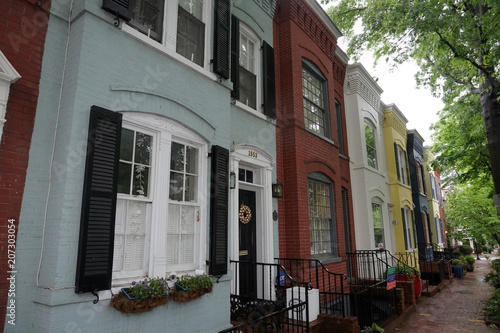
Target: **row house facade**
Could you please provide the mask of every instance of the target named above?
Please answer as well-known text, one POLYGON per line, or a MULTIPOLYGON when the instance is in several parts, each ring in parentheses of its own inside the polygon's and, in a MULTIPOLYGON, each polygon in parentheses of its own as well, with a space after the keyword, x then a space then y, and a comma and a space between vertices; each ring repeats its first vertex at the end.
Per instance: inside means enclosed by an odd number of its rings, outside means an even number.
POLYGON ((40 87, 41 67, 47 30, 48 12, 51 5, 49 1, 22 0, 24 1, 1 1, 0 6, 0 194, 0 311, 0 328, 6 326, 13 328, 20 323, 18 319, 19 309, 16 302, 21 291, 18 284, 20 276, 16 273, 20 262, 17 256, 21 209, 25 188, 32 135, 39 98, 42 93, 40 87))
MULTIPOLYGON (((51 8, 44 0, 47 34, 43 59, 38 104, 31 105, 31 115, 36 110, 30 158, 26 178, 26 192, 20 211, 16 258, 16 294, 7 300, 4 295, 2 305, 16 301, 16 326, 4 325, 7 332, 83 332, 87 331, 150 332, 166 329, 170 332, 216 332, 230 326, 230 291, 236 275, 228 259, 272 262, 277 253, 278 221, 272 213, 278 210, 278 199, 272 197, 271 187, 276 178, 276 116, 274 78, 273 21, 275 3, 266 1, 141 0, 135 1, 87 0, 83 1, 53 1, 51 8), (216 277, 212 293, 188 304, 173 303, 163 310, 144 313, 141 318, 126 316, 109 306, 110 300, 120 289, 146 277, 192 274, 201 270, 216 277), (241 206, 249 207, 252 218, 245 224, 239 222, 238 212, 241 206)), ((19 126, 8 110, 2 143, 14 132, 7 126, 19 126)), ((255 286, 255 281, 237 280, 236 284, 255 286)), ((9 104, 14 106, 16 100, 12 86, 9 104)), ((25 1, 34 12, 36 1, 25 1)), ((15 55, 9 60, 16 68, 15 55)), ((239 273, 239 279, 252 279, 239 273)), ((23 77, 22 65, 16 69, 23 77)))
POLYGON ((276 140, 278 165, 277 170, 278 179, 284 186, 284 200, 279 200, 279 257, 319 260, 333 272, 347 274, 348 268, 345 254, 355 250, 355 236, 349 163, 349 153, 345 118, 344 81, 348 58, 337 46, 336 41, 342 34, 315 0, 302 1, 280 1, 274 28, 275 51, 279 60, 276 70, 277 84, 277 121, 276 140))
POLYGON ((427 174, 427 178, 425 174, 424 174, 427 191, 427 197, 430 214, 432 221, 431 225, 432 229, 433 237, 431 242, 441 247, 447 247, 446 226, 444 215, 444 209, 443 198, 441 189, 440 172, 439 168, 433 168, 432 163, 435 158, 428 147, 424 147, 424 155, 423 166, 424 170, 427 174))
POLYGON ((395 253, 396 247, 393 225, 393 206, 387 172, 386 148, 384 140, 384 111, 381 107, 381 97, 382 89, 369 74, 361 63, 348 65, 345 86, 346 118, 350 151, 350 159, 353 196, 354 216, 356 235, 356 248, 362 250, 385 249, 395 253))
POLYGON ((413 251, 417 247, 416 240, 416 228, 413 217, 413 204, 408 161, 407 134, 406 124, 408 121, 404 115, 395 104, 386 105, 382 104, 381 106, 384 111, 384 130, 386 154, 387 168, 391 198, 393 206, 393 216, 394 234, 396 246, 396 252, 404 252, 413 251))

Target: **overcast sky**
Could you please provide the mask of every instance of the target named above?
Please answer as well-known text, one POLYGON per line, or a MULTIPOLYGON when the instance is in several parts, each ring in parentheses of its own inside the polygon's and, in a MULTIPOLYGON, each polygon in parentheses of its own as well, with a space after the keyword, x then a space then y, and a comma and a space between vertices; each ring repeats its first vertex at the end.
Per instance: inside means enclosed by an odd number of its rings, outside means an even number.
MULTIPOLYGON (((424 139, 424 145, 431 145, 431 131, 429 127, 438 120, 437 112, 443 108, 443 104, 440 99, 434 98, 429 90, 424 88, 417 89, 414 76, 418 69, 416 63, 406 63, 400 66, 396 69, 391 69, 383 60, 378 63, 376 67, 373 66, 373 59, 370 53, 365 51, 360 61, 373 78, 378 78, 378 83, 383 90, 382 97, 382 101, 386 104, 390 104, 394 103, 401 110, 408 120, 407 129, 416 129, 424 139)), ((338 44, 345 53, 347 50, 347 45, 344 37, 340 37, 338 44)), ((326 10, 330 5, 321 5, 326 10)), ((351 59, 350 63, 354 63, 351 59)))

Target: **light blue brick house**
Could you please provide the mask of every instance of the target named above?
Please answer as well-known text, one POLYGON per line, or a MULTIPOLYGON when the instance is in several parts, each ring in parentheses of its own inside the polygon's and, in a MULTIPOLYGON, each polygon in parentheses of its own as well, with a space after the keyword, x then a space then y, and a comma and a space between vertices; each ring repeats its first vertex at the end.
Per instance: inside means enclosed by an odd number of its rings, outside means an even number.
POLYGON ((272 185, 276 182, 275 111, 273 36, 274 1, 264 0, 53 0, 51 5, 37 113, 17 240, 16 326, 5 324, 5 332, 215 332, 230 326, 230 287, 238 284, 229 259, 271 262, 277 255, 277 199, 272 196, 272 185), (111 296, 132 282, 147 277, 192 274, 200 269, 217 277, 213 292, 186 304, 172 303, 145 313, 126 315, 109 306, 111 296), (251 227, 240 230, 239 208, 247 205, 252 211, 251 227))

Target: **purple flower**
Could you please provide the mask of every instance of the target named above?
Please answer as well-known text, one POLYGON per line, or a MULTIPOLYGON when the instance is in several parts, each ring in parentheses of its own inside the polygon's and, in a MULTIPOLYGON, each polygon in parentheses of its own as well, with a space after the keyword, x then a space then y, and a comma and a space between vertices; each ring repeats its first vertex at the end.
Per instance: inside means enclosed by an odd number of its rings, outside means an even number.
POLYGON ((136 282, 134 281, 132 281, 132 286, 135 286, 136 282))

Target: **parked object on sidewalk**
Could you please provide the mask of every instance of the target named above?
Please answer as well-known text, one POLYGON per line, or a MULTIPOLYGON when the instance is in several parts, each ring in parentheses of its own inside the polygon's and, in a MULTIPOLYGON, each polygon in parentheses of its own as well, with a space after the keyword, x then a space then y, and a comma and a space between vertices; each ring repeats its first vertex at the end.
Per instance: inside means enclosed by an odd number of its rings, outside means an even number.
POLYGON ((462 278, 464 274, 462 266, 452 266, 452 271, 455 277, 460 278, 462 278))
POLYGON ((396 271, 397 281, 408 281, 413 282, 414 287, 415 299, 415 300, 419 298, 421 294, 422 288, 422 284, 420 276, 420 271, 412 267, 405 265, 399 265, 397 266, 396 267, 396 271))
POLYGON ((468 265, 466 269, 469 272, 473 272, 474 270, 474 263, 477 261, 472 256, 468 255, 464 257, 468 265))

